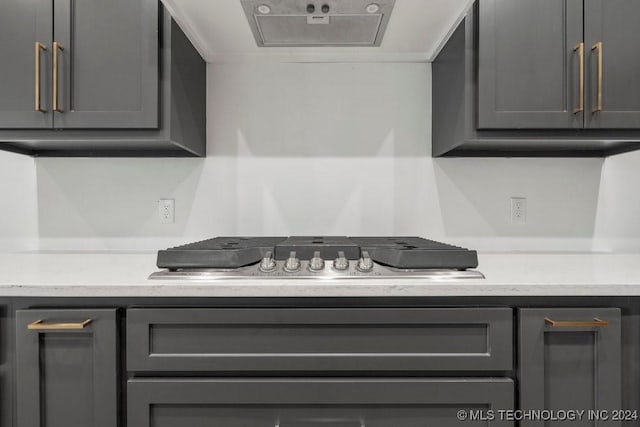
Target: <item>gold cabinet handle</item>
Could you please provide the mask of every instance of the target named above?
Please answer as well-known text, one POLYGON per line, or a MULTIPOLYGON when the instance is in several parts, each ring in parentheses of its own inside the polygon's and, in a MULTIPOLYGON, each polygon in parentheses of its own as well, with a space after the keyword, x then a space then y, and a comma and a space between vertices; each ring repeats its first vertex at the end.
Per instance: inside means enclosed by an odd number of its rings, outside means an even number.
POLYGON ((57 42, 53 42, 53 97, 52 95, 53 100, 53 111, 58 112, 64 112, 58 105, 58 51, 64 50, 64 47, 57 42))
POLYGON ((592 51, 597 51, 597 102, 596 107, 591 111, 594 113, 601 112, 603 109, 603 42, 598 42, 592 46, 592 51))
POLYGON ((31 323, 27 326, 28 330, 81 330, 83 329, 92 322, 92 319, 88 319, 84 321, 76 323, 46 323, 42 320, 37 320, 31 323))
POLYGON ((34 56, 35 70, 35 111, 46 112, 46 109, 43 109, 41 105, 41 87, 40 83, 41 77, 40 54, 41 50, 46 50, 46 46, 39 42, 35 42, 34 56))
POLYGON ((584 93, 585 85, 585 45, 583 41, 574 47, 574 52, 578 51, 579 59, 579 94, 578 107, 573 110, 573 113, 576 114, 580 113, 584 111, 584 99, 585 91, 584 93))
POLYGON ((590 321, 558 321, 545 317, 544 320, 546 324, 552 327, 565 328, 583 328, 604 327, 608 327, 610 322, 596 318, 590 321))

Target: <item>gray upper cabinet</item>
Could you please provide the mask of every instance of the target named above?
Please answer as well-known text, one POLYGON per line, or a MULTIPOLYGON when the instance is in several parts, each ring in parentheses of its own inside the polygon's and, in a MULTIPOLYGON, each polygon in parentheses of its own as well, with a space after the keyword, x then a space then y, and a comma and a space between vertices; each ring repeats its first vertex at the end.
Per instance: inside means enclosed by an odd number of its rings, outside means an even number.
POLYGON ((52 124, 52 116, 49 104, 50 99, 51 61, 51 44, 53 23, 51 19, 52 13, 52 2, 37 0, 2 0, 0 18, 0 95, 0 128, 50 128, 52 124))
POLYGON ((54 113, 54 128, 153 128, 158 126, 158 4, 156 0, 113 0, 106 2, 102 0, 55 0, 54 5, 54 43, 52 47, 52 57, 57 58, 57 63, 52 64, 55 78, 53 82, 57 97, 51 102, 57 104, 54 113))
POLYGON ((631 48, 640 41, 640 36, 637 30, 637 18, 640 14, 640 3, 633 0, 564 0, 560 1, 536 0, 481 0, 479 4, 478 53, 478 129, 542 129, 583 128, 640 129, 640 50, 631 48))
POLYGON ((181 29, 157 0, 55 0, 0 0, 0 101, 0 149, 38 156, 93 156, 164 157, 204 156, 206 152, 206 64, 181 29))
POLYGON ((640 2, 636 0, 585 0, 585 41, 588 53, 588 110, 586 124, 587 128, 607 128, 611 129, 640 128, 640 51, 637 47, 640 40, 640 33, 638 29, 638 18, 640 14, 640 2))
POLYGON ((17 416, 14 426, 19 427, 61 426, 70 427, 118 427, 118 392, 119 386, 118 369, 117 314, 116 309, 103 309, 87 310, 73 309, 69 310, 19 310, 16 314, 16 405, 17 416))
POLYGON ((583 124, 583 112, 580 108, 579 87, 581 78, 580 59, 583 48, 583 0, 482 0, 479 7, 478 124, 480 128, 581 128, 583 124))
MULTIPOLYGON (((519 309, 519 354, 520 408, 524 410, 565 410, 569 409, 613 411, 623 408, 621 396, 621 350, 621 310, 616 308, 540 308, 540 309, 519 309)), ((523 427, 530 427, 546 425, 565 425, 565 423, 547 424, 541 421, 524 420, 519 424, 523 427)), ((609 426, 619 426, 621 422, 611 419, 596 425, 609 426)), ((586 415, 584 420, 573 425, 586 425, 586 415)))
POLYGON ((2 78, 0 85, 0 128, 23 128, 27 129, 48 128, 156 128, 158 124, 158 6, 157 0, 117 0, 106 2, 99 0, 58 0, 54 2, 42 0, 3 0, 0 21, 0 53, 3 60, 0 66, 2 78))
POLYGON ((640 41, 640 36, 635 20, 640 13, 640 2, 632 0, 477 0, 432 63, 433 95, 433 117, 432 152, 434 156, 565 156, 599 157, 640 149, 640 51, 634 48, 640 41))

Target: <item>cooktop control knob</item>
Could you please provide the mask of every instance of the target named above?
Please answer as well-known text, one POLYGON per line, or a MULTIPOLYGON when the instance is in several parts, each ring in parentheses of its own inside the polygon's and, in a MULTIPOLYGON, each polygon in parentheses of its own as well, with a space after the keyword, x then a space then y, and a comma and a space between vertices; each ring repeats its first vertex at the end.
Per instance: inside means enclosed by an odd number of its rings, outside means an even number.
POLYGON ((301 264, 299 259, 298 259, 295 251, 291 251, 289 257, 285 262, 284 266, 284 270, 287 272, 295 272, 299 270, 301 264))
POLYGON ((324 269, 324 261, 321 257, 320 255, 320 251, 315 251, 313 256, 309 262, 309 270, 316 272, 320 271, 324 269))
POLYGON ((260 271, 267 273, 275 271, 276 267, 276 263, 273 257, 272 252, 266 252, 266 253, 259 266, 260 271))
POLYGON ((338 254, 338 258, 334 259, 333 266, 335 270, 342 271, 347 270, 349 267, 349 262, 345 255, 344 251, 339 251, 338 254))
POLYGON ((356 267, 359 271, 364 272, 368 272, 372 270, 374 266, 373 262, 368 252, 369 251, 363 251, 361 257, 358 261, 356 267))

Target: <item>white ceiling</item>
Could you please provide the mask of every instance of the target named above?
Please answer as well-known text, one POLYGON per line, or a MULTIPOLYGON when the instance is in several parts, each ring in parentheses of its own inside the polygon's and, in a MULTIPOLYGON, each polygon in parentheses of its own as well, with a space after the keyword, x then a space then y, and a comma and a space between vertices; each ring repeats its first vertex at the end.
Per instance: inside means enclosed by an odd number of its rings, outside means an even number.
POLYGON ((163 0, 164 4, 180 25, 207 62, 232 62, 260 60, 294 62, 344 61, 351 62, 427 62, 432 60, 464 14, 473 0, 396 0, 384 39, 380 47, 330 47, 288 48, 278 47, 258 48, 239 0, 163 0))

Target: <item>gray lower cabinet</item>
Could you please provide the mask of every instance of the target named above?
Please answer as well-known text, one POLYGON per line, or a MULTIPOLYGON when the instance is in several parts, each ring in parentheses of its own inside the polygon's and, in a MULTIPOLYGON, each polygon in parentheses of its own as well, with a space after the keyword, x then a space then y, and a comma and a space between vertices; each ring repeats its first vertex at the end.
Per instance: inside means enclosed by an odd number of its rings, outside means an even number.
MULTIPOLYGON (((16 307, 31 307, 27 302, 0 302, 0 427, 212 427, 335 427, 514 426, 519 414, 509 410, 597 410, 636 409, 637 395, 622 400, 622 368, 631 379, 623 385, 627 394, 635 394, 636 368, 638 317, 625 314, 625 360, 622 356, 622 310, 618 308, 517 308, 517 331, 512 330, 514 304, 509 307, 412 307, 305 307, 259 306, 238 308, 190 306, 167 308, 165 301, 126 310, 126 324, 120 322, 118 309, 25 309, 14 311, 16 307), (127 334, 127 347, 119 348, 119 331, 127 334), (513 353, 517 354, 517 370, 512 370, 513 353)), ((522 427, 578 425, 619 426, 618 422, 535 422, 525 419, 516 424, 522 427)), ((620 298, 623 310, 637 310, 636 302, 620 298)), ((128 300, 114 304, 126 308, 128 300)))
MULTIPOLYGON (((605 410, 611 412, 622 408, 621 387, 621 310, 616 308, 544 308, 526 309, 519 309, 519 368, 520 408, 524 410, 605 410)), ((548 423, 524 420, 519 424, 523 427, 566 425, 566 422, 548 423)), ((586 419, 577 425, 619 426, 620 422, 610 420, 597 423, 587 423, 586 419)))
POLYGON ((150 372, 216 372, 233 371, 248 372, 269 371, 290 372, 347 371, 352 372, 375 371, 507 371, 512 368, 513 309, 479 307, 475 308, 264 308, 244 309, 152 308, 128 309, 127 314, 127 367, 129 371, 150 372))
POLYGON ((489 411, 513 409, 514 387, 511 379, 476 379, 467 378, 445 379, 317 379, 302 378, 298 379, 140 379, 129 380, 127 390, 127 421, 129 427, 204 427, 214 426, 237 427, 392 427, 513 426, 513 422, 502 420, 498 417, 492 421, 486 421, 489 411), (459 417, 459 411, 463 411, 468 417, 459 417), (475 415, 484 413, 484 420, 475 415))
POLYGON ((476 307, 472 308, 257 308, 134 308, 127 310, 127 368, 129 375, 127 390, 127 421, 129 426, 142 427, 222 426, 229 427, 342 427, 505 426, 512 426, 513 422, 496 415, 497 411, 514 409, 514 380, 505 377, 512 366, 513 309, 509 308, 476 307), (428 372, 438 372, 449 377, 429 378, 428 372), (396 378, 401 372, 411 372, 412 377, 396 378), (473 372, 474 378, 465 377, 464 372, 473 372))
POLYGON ((66 310, 17 310, 16 315, 16 427, 117 427, 119 391, 117 324, 117 313, 115 309, 70 309, 66 310))
POLYGON ((585 41, 588 52, 588 105, 586 128, 606 128, 611 129, 640 128, 640 49, 636 48, 640 40, 638 29, 638 18, 640 14, 640 3, 636 0, 585 0, 585 41))
POLYGON ((0 299, 0 427, 13 427, 13 394, 12 390, 13 384, 13 380, 12 375, 13 371, 12 367, 13 361, 13 336, 10 319, 12 315, 10 303, 8 301, 0 299))
POLYGON ((478 128, 583 128, 583 111, 578 111, 580 74, 579 59, 580 52, 573 50, 583 41, 583 0, 479 0, 478 107, 478 128))

